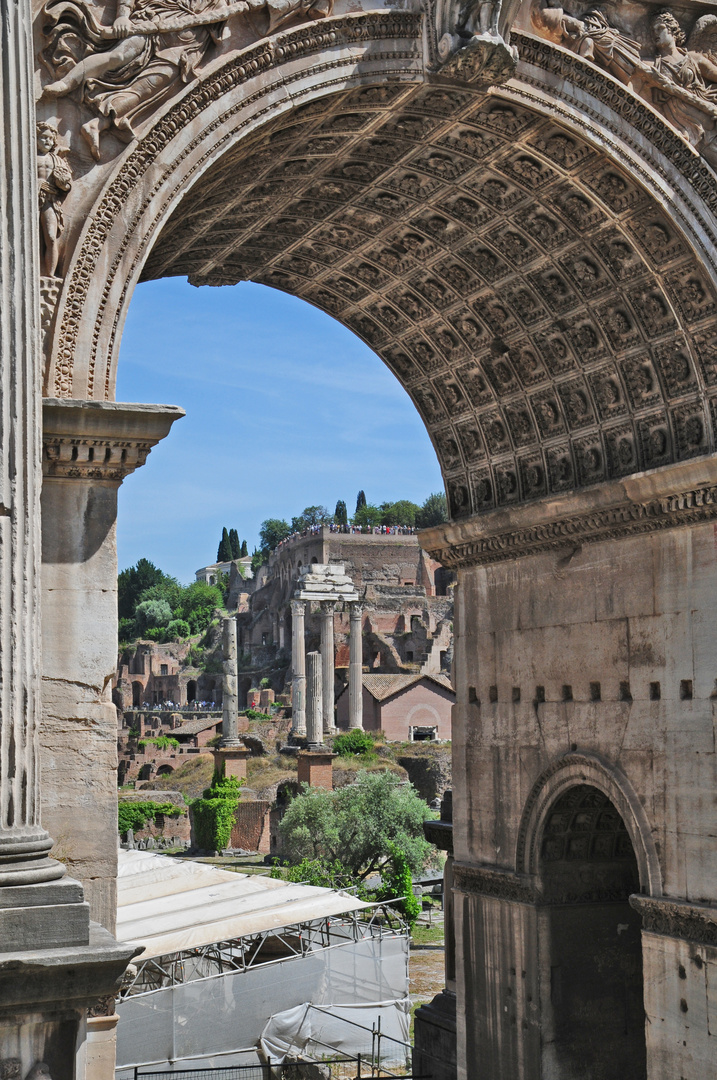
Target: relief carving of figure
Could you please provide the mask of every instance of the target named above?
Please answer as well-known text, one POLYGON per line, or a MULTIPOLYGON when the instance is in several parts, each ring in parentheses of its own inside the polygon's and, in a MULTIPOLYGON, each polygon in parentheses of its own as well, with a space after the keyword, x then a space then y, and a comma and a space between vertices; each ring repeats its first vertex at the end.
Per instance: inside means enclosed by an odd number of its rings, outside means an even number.
POLYGON ((560 8, 546 7, 547 0, 532 0, 531 17, 533 26, 540 35, 560 44, 601 67, 654 105, 676 129, 713 164, 717 166, 717 16, 710 14, 698 18, 688 38, 673 14, 667 10, 660 11, 650 20, 650 41, 643 43, 633 39, 611 25, 600 9, 592 9, 578 19, 560 8))
POLYGON ((717 119, 717 65, 709 55, 694 48, 697 42, 708 48, 717 45, 717 19, 711 15, 699 20, 685 49, 686 38, 677 21, 669 11, 662 11, 650 22, 656 55, 645 81, 646 86, 652 90, 652 101, 675 127, 695 146, 715 138, 714 124, 717 119))
POLYGON ((167 94, 196 77, 196 69, 210 48, 228 35, 227 19, 241 13, 265 11, 269 20, 268 33, 273 33, 295 16, 318 18, 330 16, 334 0, 155 0, 119 0, 112 26, 99 23, 94 6, 82 0, 49 0, 44 9, 43 33, 48 42, 40 56, 54 79, 44 87, 43 98, 58 98, 79 90, 84 104, 96 115, 80 129, 95 160, 99 160, 101 134, 110 129, 126 142, 136 137, 134 129, 167 94))
POLYGON ((571 16, 561 8, 548 8, 542 3, 532 5, 531 18, 535 29, 545 37, 572 50, 582 57, 599 65, 626 85, 630 82, 635 72, 641 65, 641 43, 625 36, 618 30, 610 26, 604 14, 597 8, 590 10, 579 19, 571 16))
POLYGON ((37 161, 40 229, 41 235, 41 268, 43 276, 55 278, 59 259, 59 241, 64 226, 62 203, 72 184, 72 171, 63 156, 68 152, 59 146, 59 135, 55 126, 40 121, 36 126, 37 161))

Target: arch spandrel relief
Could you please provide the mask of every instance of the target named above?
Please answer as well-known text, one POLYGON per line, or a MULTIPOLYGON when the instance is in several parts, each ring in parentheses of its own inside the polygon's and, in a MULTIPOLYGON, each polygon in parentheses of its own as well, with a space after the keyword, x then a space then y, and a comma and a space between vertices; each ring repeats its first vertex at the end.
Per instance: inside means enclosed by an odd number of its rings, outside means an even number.
MULTIPOLYGON (((136 280, 186 274, 195 285, 226 285, 252 279, 298 295, 340 319, 381 355, 411 395, 437 448, 454 520, 714 452, 717 408, 717 301, 713 267, 717 181, 691 138, 621 75, 635 59, 639 32, 656 24, 651 8, 627 38, 608 11, 600 40, 597 27, 562 10, 522 6, 513 36, 505 22, 509 9, 442 7, 427 13, 377 12, 319 19, 306 8, 291 10, 297 25, 257 45, 186 68, 187 84, 166 83, 158 119, 138 122, 126 147, 115 146, 116 94, 129 92, 128 73, 118 90, 70 87, 82 58, 62 72, 43 101, 80 110, 72 130, 59 133, 85 152, 84 175, 69 153, 73 187, 64 200, 66 249, 59 262, 57 313, 49 329, 48 394, 112 398, 121 322, 136 280), (508 83, 490 88, 481 82, 495 45, 519 58, 508 83), (565 71, 581 92, 569 99, 550 101, 552 75, 565 71), (556 47, 554 23, 579 36, 580 48, 556 47), (98 162, 91 146, 97 111, 110 122, 100 133, 98 162), (337 59, 348 46, 364 50, 362 63, 337 59), (586 104, 585 87, 602 111, 586 104)), ((78 5, 63 0, 55 27, 78 5)), ((206 50, 224 48, 222 29, 206 50)))

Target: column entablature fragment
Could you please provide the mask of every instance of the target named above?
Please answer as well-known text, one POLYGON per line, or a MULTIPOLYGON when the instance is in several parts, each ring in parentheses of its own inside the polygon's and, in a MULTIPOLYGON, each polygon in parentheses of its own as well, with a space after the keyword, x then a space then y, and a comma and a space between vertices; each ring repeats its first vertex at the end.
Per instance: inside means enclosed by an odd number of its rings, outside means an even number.
POLYGON ((64 399, 44 399, 43 404, 43 476, 55 478, 121 482, 144 463, 152 448, 167 435, 174 421, 184 416, 184 410, 176 406, 104 402, 64 399))

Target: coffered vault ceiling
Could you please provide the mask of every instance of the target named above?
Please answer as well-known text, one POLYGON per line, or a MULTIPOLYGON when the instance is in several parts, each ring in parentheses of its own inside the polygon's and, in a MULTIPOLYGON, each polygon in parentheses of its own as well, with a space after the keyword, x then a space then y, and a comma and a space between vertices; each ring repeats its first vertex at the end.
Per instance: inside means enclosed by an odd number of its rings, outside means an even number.
POLYGON ((255 142, 237 145, 189 191, 164 229, 145 266, 144 279, 186 274, 193 284, 229 284, 250 278, 310 301, 350 327, 382 357, 408 391, 427 425, 447 482, 453 518, 633 473, 715 450, 717 403, 717 298, 710 282, 663 209, 608 159, 564 128, 505 99, 439 87, 367 87, 298 109, 255 142))

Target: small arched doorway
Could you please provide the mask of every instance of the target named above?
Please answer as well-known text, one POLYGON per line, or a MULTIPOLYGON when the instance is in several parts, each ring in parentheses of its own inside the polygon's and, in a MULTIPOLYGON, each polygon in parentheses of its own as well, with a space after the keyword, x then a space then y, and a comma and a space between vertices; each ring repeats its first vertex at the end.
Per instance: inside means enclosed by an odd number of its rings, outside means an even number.
POLYGON ((196 701, 197 691, 197 684, 195 680, 190 680, 187 684, 187 704, 190 704, 196 701))
POLYGON ((167 764, 163 764, 158 767, 157 772, 157 776, 169 776, 174 772, 173 767, 167 764))
POLYGON ((643 1080, 647 1076, 640 916, 629 905, 629 896, 640 890, 638 866, 630 837, 619 813, 605 794, 589 784, 579 784, 560 795, 548 811, 540 843, 539 872, 545 905, 541 910, 545 944, 541 966, 543 991, 542 1012, 543 1067, 546 1075, 566 1080, 581 1077, 590 1080, 643 1080))

